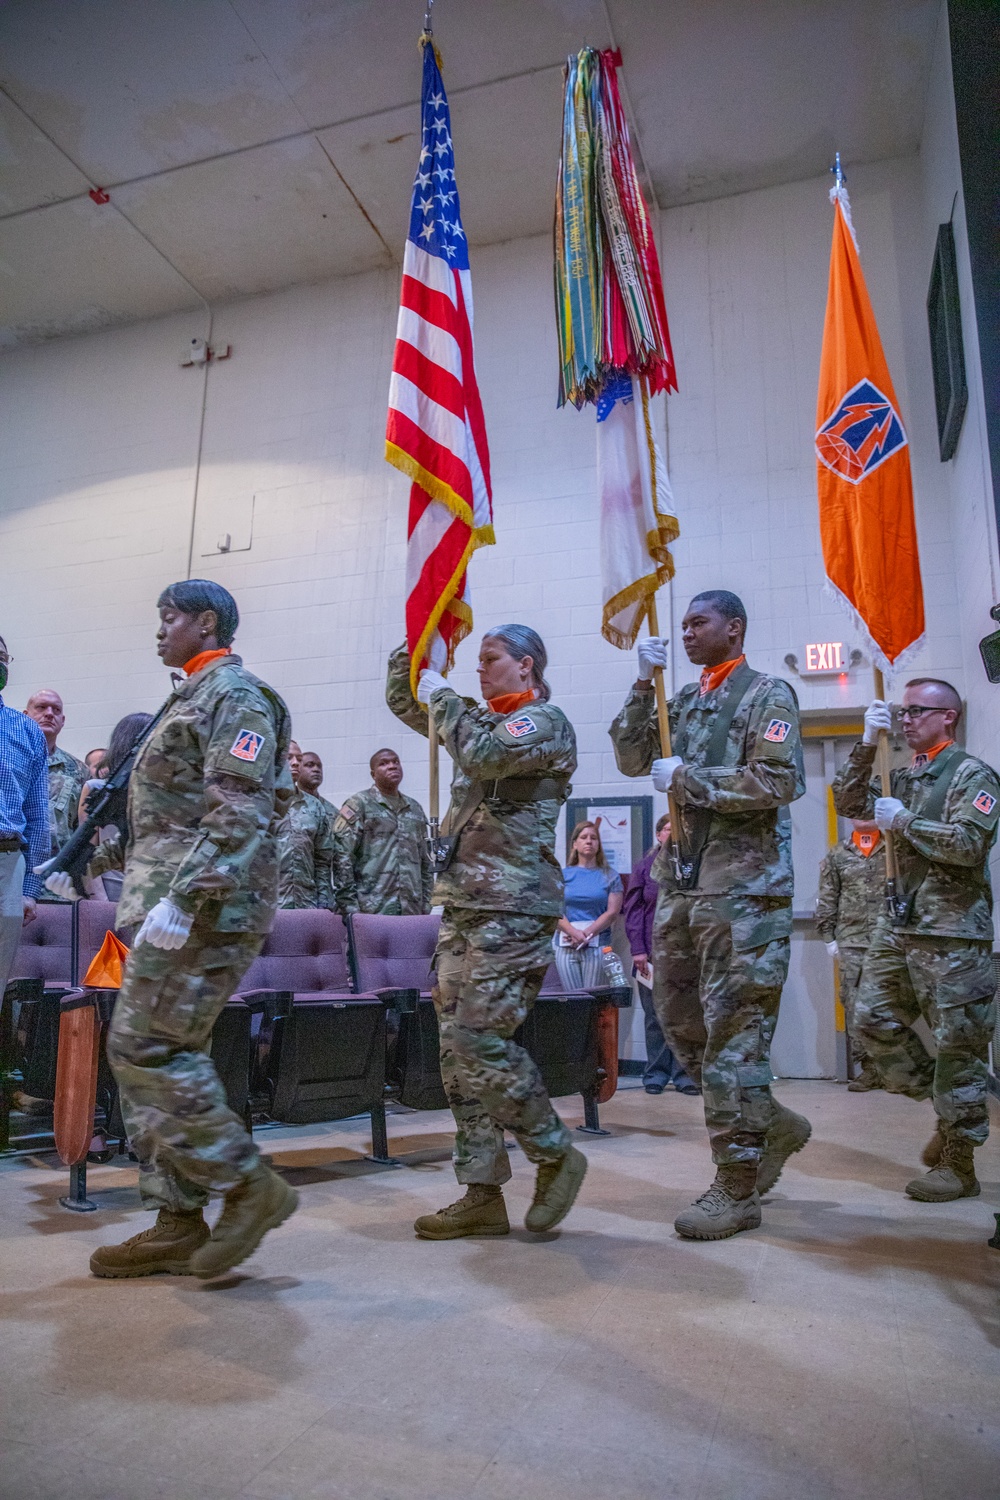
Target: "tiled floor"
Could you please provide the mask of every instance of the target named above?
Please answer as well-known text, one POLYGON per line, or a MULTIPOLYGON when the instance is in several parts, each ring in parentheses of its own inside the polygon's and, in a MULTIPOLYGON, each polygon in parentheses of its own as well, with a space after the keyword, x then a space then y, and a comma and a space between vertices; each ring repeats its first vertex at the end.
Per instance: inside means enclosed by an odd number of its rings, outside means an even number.
MULTIPOLYGON (((944 1206, 919 1205, 902 1196, 932 1122, 929 1108, 879 1094, 854 1096, 832 1083, 782 1083, 780 1097, 814 1119, 815 1136, 767 1201, 762 1230, 712 1245, 678 1241, 670 1221, 707 1183, 710 1171, 698 1099, 625 1089, 602 1112, 612 1136, 581 1139, 592 1163, 579 1203, 559 1234, 538 1240, 516 1227, 509 1239, 428 1244, 412 1237, 412 1217, 453 1198, 447 1115, 393 1115, 389 1129, 401 1169, 368 1165, 361 1122, 260 1136, 303 1194, 301 1209, 239 1273, 210 1286, 184 1278, 100 1283, 86 1272, 90 1249, 144 1227, 131 1166, 92 1168, 91 1186, 102 1212, 79 1218, 57 1206, 66 1175, 35 1159, 0 1165, 0 1496, 24 1500, 496 1500, 827 1500, 980 1500, 1000 1494, 1000 1253, 986 1246, 1000 1198, 1000 1136, 977 1155, 984 1196, 944 1206)), ((517 1152, 510 1217, 523 1216, 532 1178, 517 1152)), ((565 1101, 566 1118, 578 1123, 577 1101, 565 1101)))

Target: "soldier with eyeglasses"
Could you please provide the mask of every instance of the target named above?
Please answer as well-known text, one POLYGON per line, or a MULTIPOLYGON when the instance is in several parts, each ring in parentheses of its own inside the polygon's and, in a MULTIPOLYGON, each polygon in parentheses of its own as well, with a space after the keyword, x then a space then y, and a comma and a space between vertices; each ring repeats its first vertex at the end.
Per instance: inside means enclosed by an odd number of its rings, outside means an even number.
POLYGON ((865 711, 863 740, 856 744, 832 786, 837 812, 848 818, 873 818, 881 830, 893 833, 898 867, 897 900, 879 919, 862 969, 855 1014, 856 1024, 888 1090, 918 1100, 932 1098, 938 1126, 921 1159, 930 1171, 906 1184, 906 1193, 920 1201, 939 1202, 980 1194, 972 1152, 988 1138, 987 1051, 995 1023, 992 899, 987 863, 1000 817, 1000 780, 991 766, 966 752, 954 742, 963 704, 954 687, 942 680, 918 677, 907 684, 899 714, 903 736, 912 752, 911 764, 891 774, 891 796, 883 797, 872 776, 879 732, 891 728, 891 709, 878 699, 865 711), (922 1015, 935 1039, 938 1054, 932 1059, 913 1027, 922 1015))

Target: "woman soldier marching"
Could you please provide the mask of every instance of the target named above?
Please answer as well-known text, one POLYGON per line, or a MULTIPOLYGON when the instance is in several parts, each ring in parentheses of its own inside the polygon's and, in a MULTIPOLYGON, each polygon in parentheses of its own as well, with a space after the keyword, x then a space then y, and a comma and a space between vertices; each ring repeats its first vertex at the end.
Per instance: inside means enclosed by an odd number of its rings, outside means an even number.
POLYGON ((438 672, 422 671, 415 702, 409 687, 409 656, 403 647, 390 656, 387 690, 388 707, 407 725, 427 735, 429 715, 455 764, 448 824, 451 854, 435 885, 434 900, 445 907, 436 952, 435 1005, 439 1021, 442 1077, 457 1126, 453 1159, 457 1178, 468 1190, 460 1201, 415 1221, 417 1235, 429 1239, 508 1234, 510 1228, 501 1186, 512 1177, 503 1134, 508 1128, 537 1170, 535 1194, 524 1223, 533 1232, 549 1231, 566 1216, 577 1195, 588 1164, 553 1109, 535 1062, 511 1039, 532 1006, 552 955, 552 938, 563 909, 563 879, 553 849, 557 817, 577 763, 574 731, 563 712, 549 703, 550 689, 543 676, 548 656, 539 635, 527 627, 511 623, 488 633, 481 643, 478 671, 486 708, 456 694, 438 672))

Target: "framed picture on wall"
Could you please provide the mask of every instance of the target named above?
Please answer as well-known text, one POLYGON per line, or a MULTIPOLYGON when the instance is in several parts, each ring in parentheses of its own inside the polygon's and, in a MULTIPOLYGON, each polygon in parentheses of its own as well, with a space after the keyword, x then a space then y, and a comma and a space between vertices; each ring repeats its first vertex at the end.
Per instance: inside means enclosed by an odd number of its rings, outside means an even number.
POLYGON ((956 450, 968 399, 954 233, 950 222, 940 225, 938 235, 927 302, 932 364, 941 462, 952 458, 956 450))
POLYGON ((650 795, 636 796, 573 798, 567 803, 566 826, 566 863, 569 859, 572 830, 581 820, 597 823, 606 857, 617 873, 627 875, 635 864, 653 844, 653 800, 650 795))

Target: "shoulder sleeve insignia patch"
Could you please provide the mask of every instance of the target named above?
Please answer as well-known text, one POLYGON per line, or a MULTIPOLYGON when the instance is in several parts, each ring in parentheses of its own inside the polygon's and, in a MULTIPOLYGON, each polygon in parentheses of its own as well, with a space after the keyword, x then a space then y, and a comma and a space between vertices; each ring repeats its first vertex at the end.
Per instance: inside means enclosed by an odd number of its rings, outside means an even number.
POLYGON ((264 735, 248 729, 241 729, 238 733, 229 752, 233 757, 244 762, 252 763, 256 761, 264 744, 264 735))
POLYGON ((507 721, 504 727, 513 738, 519 739, 537 731, 537 726, 530 714, 523 714, 507 721))
POLYGON ((772 718, 769 723, 763 737, 765 741, 773 743, 782 743, 786 740, 791 728, 790 722, 772 718))
POLYGON ((973 801, 973 806, 979 811, 985 815, 989 815, 993 810, 996 804, 996 798, 985 790, 981 790, 976 796, 973 801))

